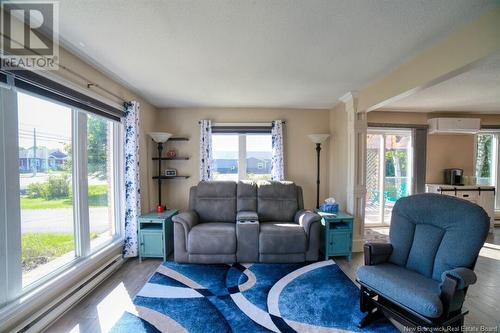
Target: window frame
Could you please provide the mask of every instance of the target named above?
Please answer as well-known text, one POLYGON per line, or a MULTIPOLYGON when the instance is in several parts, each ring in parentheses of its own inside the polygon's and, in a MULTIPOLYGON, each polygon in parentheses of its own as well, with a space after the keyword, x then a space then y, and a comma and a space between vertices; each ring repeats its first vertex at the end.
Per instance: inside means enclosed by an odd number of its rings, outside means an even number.
POLYGON ((122 166, 124 165, 123 156, 123 143, 121 139, 123 132, 123 124, 101 114, 95 114, 113 123, 113 139, 112 148, 113 170, 113 192, 110 196, 114 202, 114 236, 91 250, 90 243, 90 227, 88 197, 87 148, 87 114, 94 114, 74 107, 64 103, 33 92, 4 85, 0 85, 0 100, 3 110, 0 120, 0 135, 4 144, 0 148, 1 155, 0 160, 5 166, 2 176, 4 185, 0 189, 0 207, 5 212, 0 221, 0 236, 5 242, 3 247, 6 251, 0 251, 0 270, 6 272, 0 276, 0 310, 9 303, 42 288, 56 278, 67 273, 72 268, 88 260, 96 254, 108 247, 123 240, 123 229, 120 222, 123 217, 122 207, 124 206, 122 166), (75 243, 75 256, 72 260, 24 287, 21 260, 22 245, 21 240, 21 219, 19 171, 18 113, 18 92, 67 107, 71 110, 72 160, 73 228, 75 243), (7 192, 17 194, 8 196, 7 192))
MULTIPOLYGON (((490 130, 481 130, 474 135, 474 154, 473 173, 477 180, 477 155, 478 135, 493 135, 492 152, 494 155, 492 158, 492 174, 491 176, 493 180, 492 184, 495 188, 497 192, 500 187, 500 130, 490 130)), ((500 195, 495 195, 495 215, 500 215, 500 195)))
MULTIPOLYGON (((267 135, 271 136, 271 130, 269 126, 256 126, 254 125, 245 127, 243 126, 226 126, 216 125, 217 130, 212 130, 212 136, 217 135, 223 136, 224 135, 238 135, 238 180, 236 181, 248 180, 247 165, 247 135, 267 135)), ((215 171, 215 167, 213 170, 215 171)))

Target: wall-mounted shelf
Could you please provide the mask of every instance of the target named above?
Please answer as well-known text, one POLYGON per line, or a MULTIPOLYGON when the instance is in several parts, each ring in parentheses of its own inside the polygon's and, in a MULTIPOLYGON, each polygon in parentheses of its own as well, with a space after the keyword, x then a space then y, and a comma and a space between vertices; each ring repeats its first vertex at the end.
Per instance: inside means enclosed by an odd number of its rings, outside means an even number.
POLYGON ((154 176, 151 178, 156 179, 186 179, 190 177, 191 176, 159 176, 161 177, 157 176, 154 176))
POLYGON ((167 141, 189 141, 189 138, 187 137, 172 137, 167 141))
MULTIPOLYGON (((160 160, 188 160, 191 158, 187 157, 181 157, 183 156, 177 157, 177 156, 175 157, 171 157, 173 158, 168 157, 164 157, 160 158, 160 160)), ((151 159, 156 161, 159 160, 159 158, 157 157, 154 157, 151 159)))

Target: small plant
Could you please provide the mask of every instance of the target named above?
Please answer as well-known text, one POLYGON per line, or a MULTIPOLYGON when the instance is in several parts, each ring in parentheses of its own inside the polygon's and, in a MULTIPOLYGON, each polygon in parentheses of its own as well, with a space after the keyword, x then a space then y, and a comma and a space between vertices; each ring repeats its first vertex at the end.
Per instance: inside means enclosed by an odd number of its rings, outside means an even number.
POLYGON ((47 182, 39 183, 33 183, 28 185, 27 189, 27 193, 30 198, 41 198, 49 200, 60 198, 65 198, 69 197, 70 193, 69 178, 65 173, 61 175, 50 175, 47 182))
POLYGON ((32 183, 27 186, 27 193, 28 197, 33 198, 44 198, 46 197, 47 189, 47 183, 32 183))
POLYGON ((50 175, 48 179, 47 191, 46 198, 48 200, 59 198, 64 198, 68 197, 70 193, 69 182, 68 176, 65 174, 57 176, 58 175, 50 175))

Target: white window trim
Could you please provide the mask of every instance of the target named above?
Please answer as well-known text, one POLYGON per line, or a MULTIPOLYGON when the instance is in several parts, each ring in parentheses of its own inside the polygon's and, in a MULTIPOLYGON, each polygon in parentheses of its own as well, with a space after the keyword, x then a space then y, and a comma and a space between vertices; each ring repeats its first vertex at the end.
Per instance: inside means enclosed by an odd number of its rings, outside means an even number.
POLYGON ((246 134, 239 134, 238 137, 239 150, 238 151, 238 180, 246 180, 247 178, 247 173, 246 152, 246 134))
MULTIPOLYGON (((5 250, 0 251, 0 270, 6 273, 0 275, 0 313, 4 312, 3 307, 42 289, 51 286, 53 281, 66 274, 70 269, 87 262, 97 253, 123 243, 123 231, 120 223, 123 217, 122 208, 124 204, 123 187, 123 168, 124 163, 122 154, 123 148, 122 137, 124 125, 113 121, 113 143, 113 156, 115 164, 113 178, 115 184, 113 198, 120 198, 114 202, 115 212, 115 236, 90 252, 90 246, 88 194, 88 176, 86 163, 74 162, 73 169, 73 182, 73 198, 75 249, 75 258, 71 261, 23 288, 22 283, 21 251, 21 226, 19 192, 18 125, 17 89, 0 89, 0 101, 3 111, 0 120, 0 136, 4 144, 0 149, 0 160, 6 169, 1 170, 0 178, 5 185, 0 187, 0 208, 5 214, 0 214, 0 236, 5 236, 0 241, 3 245, 5 250), (15 192, 17 195, 7 195, 15 192)), ((87 133, 86 112, 71 108, 72 116, 72 131, 73 161, 87 161, 87 133)), ((30 92, 24 92, 30 95, 67 107, 67 105, 30 92)))
POLYGON ((12 176, 19 173, 18 159, 12 157, 18 155, 18 134, 17 95, 15 91, 11 89, 0 89, 0 103, 2 103, 1 122, 1 131, 0 136, 2 140, 3 144, 0 148, 1 152, 0 157, 0 164, 4 166, 1 175, 1 181, 4 185, 0 187, 0 210, 5 213, 1 215, 0 222, 0 236, 4 237, 0 242, 3 248, 0 252, 0 294, 0 304, 7 302, 17 296, 22 288, 22 268, 19 264, 21 261, 21 232, 20 203, 17 195, 12 195, 12 193, 19 193, 19 178, 12 176), (16 109, 16 113, 11 111, 16 109))

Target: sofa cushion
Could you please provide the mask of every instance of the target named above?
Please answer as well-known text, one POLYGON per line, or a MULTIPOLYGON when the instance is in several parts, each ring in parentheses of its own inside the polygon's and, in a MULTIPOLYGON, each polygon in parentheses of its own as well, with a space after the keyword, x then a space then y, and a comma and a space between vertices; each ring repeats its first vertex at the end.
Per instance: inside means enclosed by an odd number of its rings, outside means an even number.
POLYGON ((207 182, 200 182, 196 189, 196 193, 195 210, 198 214, 202 222, 212 221, 221 222, 230 222, 235 223, 236 219, 236 183, 231 181, 211 181, 207 182))
POLYGON ((443 308, 442 303, 439 297, 440 293, 440 289, 439 282, 408 269, 388 263, 371 266, 363 266, 358 269, 357 276, 359 280, 379 293, 394 301, 403 305, 427 317, 436 318, 442 314, 443 308))
POLYGON ((307 239, 303 227, 295 223, 269 222, 260 223, 259 244, 259 252, 262 253, 272 254, 295 253, 302 253, 306 251, 307 245, 307 239))
POLYGON ((289 222, 293 221, 295 213, 296 213, 299 207, 298 200, 298 192, 297 187, 294 183, 288 182, 267 181, 259 183, 257 191, 257 210, 260 221, 268 221, 289 222))
POLYGON ((246 211, 257 211, 257 186, 255 182, 247 181, 239 181, 237 187, 237 212, 246 211))
POLYGON ((194 254, 232 254, 236 253, 236 225, 229 223, 211 222, 206 222, 194 226, 190 231, 188 237, 188 252, 194 254))

